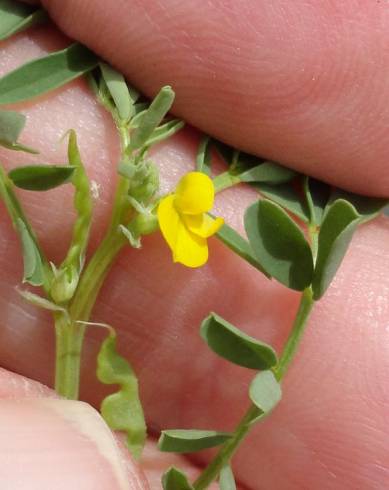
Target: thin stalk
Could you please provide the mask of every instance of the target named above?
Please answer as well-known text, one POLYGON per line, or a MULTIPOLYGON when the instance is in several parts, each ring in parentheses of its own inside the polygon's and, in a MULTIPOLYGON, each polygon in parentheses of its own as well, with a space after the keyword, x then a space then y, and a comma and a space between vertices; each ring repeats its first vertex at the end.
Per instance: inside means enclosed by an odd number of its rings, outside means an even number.
MULTIPOLYGON (((220 449, 216 456, 200 475, 193 485, 194 490, 204 490, 214 481, 218 478, 221 469, 229 463, 239 445, 247 435, 254 424, 250 423, 262 413, 256 406, 251 405, 243 417, 234 431, 232 437, 220 449)), ((307 288, 303 292, 292 330, 286 343, 278 365, 274 372, 278 382, 283 378, 296 352, 302 336, 314 303, 311 288, 307 288)))

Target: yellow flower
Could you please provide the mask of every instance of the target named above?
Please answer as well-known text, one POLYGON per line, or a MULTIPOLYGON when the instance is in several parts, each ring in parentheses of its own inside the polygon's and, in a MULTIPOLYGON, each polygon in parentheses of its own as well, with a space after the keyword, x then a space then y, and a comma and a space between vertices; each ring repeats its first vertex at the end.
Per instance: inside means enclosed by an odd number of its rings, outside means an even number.
POLYGON ((214 202, 214 186, 212 180, 202 172, 190 172, 181 178, 174 193, 162 198, 158 208, 158 218, 161 231, 173 254, 173 261, 181 263, 189 267, 199 267, 205 264, 208 258, 208 252, 207 239, 218 231, 225 221, 221 218, 213 218, 206 214, 212 207, 214 202))

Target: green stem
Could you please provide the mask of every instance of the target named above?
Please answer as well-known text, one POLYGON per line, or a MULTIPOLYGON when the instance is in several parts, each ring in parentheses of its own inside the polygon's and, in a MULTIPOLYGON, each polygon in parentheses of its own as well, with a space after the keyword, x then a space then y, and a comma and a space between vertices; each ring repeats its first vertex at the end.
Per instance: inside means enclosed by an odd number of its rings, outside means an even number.
POLYGON ((232 438, 225 443, 212 461, 196 480, 193 485, 194 490, 202 490, 207 488, 213 481, 217 479, 222 468, 227 465, 238 447, 249 431, 251 427, 251 422, 261 414, 261 412, 256 406, 251 405, 235 430, 232 438))
POLYGON ((227 171, 220 174, 213 179, 213 183, 215 188, 215 193, 217 193, 241 182, 239 176, 233 175, 227 171))
POLYGON ((311 287, 304 290, 291 332, 284 347, 281 357, 275 371, 276 378, 280 381, 285 374, 296 352, 305 329, 309 316, 314 304, 311 287))
MULTIPOLYGON (((229 463, 236 450, 254 424, 250 423, 262 413, 256 406, 251 405, 233 433, 232 438, 227 441, 220 449, 216 456, 200 475, 193 485, 194 490, 202 490, 207 488, 219 476, 221 469, 229 463)), ((311 288, 307 288, 303 292, 292 330, 286 343, 279 362, 275 371, 276 377, 280 382, 287 370, 296 352, 314 303, 311 288)))

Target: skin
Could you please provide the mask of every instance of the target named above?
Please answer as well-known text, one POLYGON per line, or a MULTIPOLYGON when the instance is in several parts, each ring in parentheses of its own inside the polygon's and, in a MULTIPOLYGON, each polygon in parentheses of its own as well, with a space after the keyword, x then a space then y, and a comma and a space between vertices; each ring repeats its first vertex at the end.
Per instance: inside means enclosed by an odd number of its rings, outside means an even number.
MULTIPOLYGON (((118 3, 117 8, 107 12, 104 2, 75 1, 45 2, 54 20, 65 33, 87 44, 124 72, 144 92, 151 95, 163 84, 171 83, 178 94, 174 111, 196 126, 232 144, 281 161, 334 184, 363 193, 388 197, 387 142, 383 135, 389 121, 387 77, 389 62, 386 48, 389 17, 385 2, 324 2, 318 7, 316 2, 247 2, 220 2, 178 4, 166 1, 118 3)), ((388 438, 389 314, 389 228, 387 218, 382 217, 359 229, 331 288, 314 311, 298 355, 283 383, 284 398, 270 418, 254 430, 234 460, 234 470, 242 489, 379 489, 389 487, 388 438)), ((246 386, 253 374, 220 360, 206 349, 198 335, 198 324, 212 310, 281 351, 298 304, 298 295, 260 275, 211 239, 209 263, 196 272, 172 263, 170 253, 159 236, 145 238, 142 252, 126 249, 111 272, 95 310, 94 319, 111 323, 119 332, 121 350, 132 362, 139 375, 145 409, 151 429, 182 427, 232 429, 247 405, 246 386)), ((39 409, 46 417, 47 406, 37 407, 29 398, 53 396, 42 384, 52 386, 53 334, 50 316, 22 302, 13 287, 21 278, 20 252, 9 219, 0 220, 0 311, 0 361, 5 369, 29 377, 33 382, 6 371, 2 373, 0 397, 24 402, 23 418, 36 428, 40 470, 25 477, 25 488, 49 486, 47 440, 69 418, 47 415, 47 425, 39 423, 39 409)), ((101 184, 91 248, 101 239, 114 189, 118 144, 113 125, 79 81, 46 97, 19 107, 29 118, 22 142, 41 149, 40 161, 63 163, 66 147, 57 140, 68 128, 75 128, 90 177, 101 184)), ((71 190, 66 187, 39 195, 26 192, 21 195, 48 255, 55 261, 61 260, 72 227, 71 190)), ((163 191, 170 190, 185 171, 192 169, 198 136, 195 130, 187 129, 155 151, 154 160, 160 165, 163 191)), ((35 30, 0 45, 0 69, 3 74, 25 60, 65 45, 67 41, 51 27, 35 30)), ((103 333, 90 328, 85 348, 82 399, 97 406, 104 392, 94 379, 95 356, 103 333)), ((239 230, 242 213, 256 195, 244 187, 224 192, 216 202, 217 212, 239 230)), ((77 488, 96 488, 104 482, 85 456, 85 466, 65 458, 67 471, 78 475, 77 488)), ((19 408, 0 403, 1 426, 10 426, 9 441, 15 440, 12 454, 21 454, 25 444, 19 424, 12 425, 11 413, 19 408)), ((145 470, 152 488, 159 488, 156 475, 173 461, 150 450, 145 470)), ((71 425, 66 448, 58 437, 57 452, 70 447, 82 456, 90 453, 78 446, 80 426, 71 425)), ((138 466, 128 461, 125 466, 130 488, 148 488, 138 466)), ((35 157, 0 150, 0 157, 7 167, 38 161, 35 157)), ((121 488, 113 479, 112 461, 105 460, 98 467, 111 488, 121 488)), ((19 471, 9 471, 9 489, 20 483, 19 471)), ((84 430, 94 415, 78 411, 84 430)), ((204 464, 210 455, 202 454, 191 466, 204 464)), ((102 453, 88 435, 92 448, 100 458, 102 453)), ((190 464, 181 459, 174 463, 181 467, 190 464)), ((10 443, 0 443, 6 455, 10 443)), ((72 410, 60 405, 65 415, 72 410)))

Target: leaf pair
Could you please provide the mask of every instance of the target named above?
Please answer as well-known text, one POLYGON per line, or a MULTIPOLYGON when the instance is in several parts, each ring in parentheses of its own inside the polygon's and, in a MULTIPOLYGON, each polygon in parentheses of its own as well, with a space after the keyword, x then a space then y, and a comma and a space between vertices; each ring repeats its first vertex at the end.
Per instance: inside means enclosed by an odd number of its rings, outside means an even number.
POLYGON ((319 299, 325 292, 332 280, 344 256, 361 216, 350 203, 342 199, 337 199, 327 208, 326 212, 317 210, 312 202, 311 211, 315 213, 312 219, 322 222, 318 238, 318 254, 316 264, 314 264, 311 248, 300 228, 280 206, 268 200, 261 200, 254 204, 245 213, 245 227, 254 255, 267 273, 289 288, 301 291, 312 284, 314 299, 319 299))

